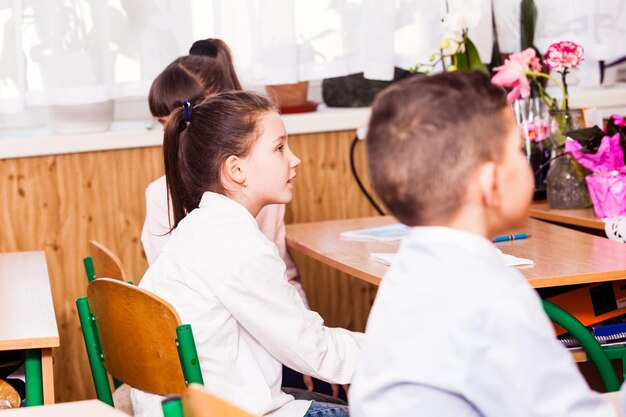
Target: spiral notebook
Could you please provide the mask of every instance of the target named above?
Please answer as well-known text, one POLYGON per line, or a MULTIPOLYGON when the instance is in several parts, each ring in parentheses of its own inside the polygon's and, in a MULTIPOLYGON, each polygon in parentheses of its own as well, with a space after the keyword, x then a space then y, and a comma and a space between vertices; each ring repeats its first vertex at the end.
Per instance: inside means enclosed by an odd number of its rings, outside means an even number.
MULTIPOLYGON (((596 340, 602 345, 615 345, 626 344, 626 323, 618 323, 616 324, 612 324, 593 327, 592 332, 596 340)), ((568 348, 578 348, 582 346, 577 339, 566 335, 558 338, 563 345, 568 348)))

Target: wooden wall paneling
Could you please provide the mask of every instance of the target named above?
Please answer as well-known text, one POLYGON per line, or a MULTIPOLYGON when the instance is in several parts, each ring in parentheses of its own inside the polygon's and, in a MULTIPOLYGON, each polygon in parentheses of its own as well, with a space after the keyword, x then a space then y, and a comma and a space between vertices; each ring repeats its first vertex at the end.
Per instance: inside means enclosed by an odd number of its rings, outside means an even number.
POLYGON ((162 174, 162 156, 160 147, 150 148, 0 160, 0 251, 45 250, 51 281, 51 286, 62 347, 54 350, 56 402, 95 398, 74 302, 77 297, 84 295, 87 283, 81 259, 88 254, 87 242, 90 238, 100 240, 118 254, 132 277, 141 277, 147 266, 140 244, 139 237, 144 216, 144 191, 148 183, 162 174))

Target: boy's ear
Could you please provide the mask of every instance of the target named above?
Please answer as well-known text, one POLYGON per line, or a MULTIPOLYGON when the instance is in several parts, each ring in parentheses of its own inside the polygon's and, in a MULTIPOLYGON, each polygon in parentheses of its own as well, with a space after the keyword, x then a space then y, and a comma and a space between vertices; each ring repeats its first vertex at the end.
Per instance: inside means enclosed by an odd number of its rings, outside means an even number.
POLYGON ((246 180, 246 176, 244 170, 242 166, 242 160, 238 157, 234 155, 230 155, 225 161, 223 167, 224 180, 227 182, 233 182, 239 184, 243 184, 246 180))
POLYGON ((483 205, 490 208, 499 204, 497 176, 497 168, 495 162, 485 162, 478 166, 478 187, 483 205))

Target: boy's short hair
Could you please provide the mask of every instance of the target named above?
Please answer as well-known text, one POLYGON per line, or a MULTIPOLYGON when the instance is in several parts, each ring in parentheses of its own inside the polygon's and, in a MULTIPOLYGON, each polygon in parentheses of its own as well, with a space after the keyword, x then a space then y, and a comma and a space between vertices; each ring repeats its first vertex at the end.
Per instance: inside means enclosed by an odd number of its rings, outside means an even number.
POLYGON ((507 107, 505 90, 491 83, 489 77, 481 72, 463 72, 457 71, 428 76, 415 76, 394 84, 382 92, 374 102, 366 140, 368 166, 375 191, 392 214, 402 222, 411 226, 435 224, 449 220, 460 208, 465 198, 470 175, 480 162, 499 160, 504 151, 505 138, 510 127, 505 111, 507 107))

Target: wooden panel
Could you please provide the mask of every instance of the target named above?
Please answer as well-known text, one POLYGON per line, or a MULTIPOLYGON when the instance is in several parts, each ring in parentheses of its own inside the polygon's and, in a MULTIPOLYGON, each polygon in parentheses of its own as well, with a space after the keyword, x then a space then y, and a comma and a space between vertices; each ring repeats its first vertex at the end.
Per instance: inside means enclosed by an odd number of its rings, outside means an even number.
MULTIPOLYGON (((0 251, 45 250, 47 259, 60 337, 61 347, 54 350, 56 402, 65 402, 95 397, 74 301, 85 294, 87 283, 81 258, 89 255, 88 241, 93 238, 112 250, 122 261, 129 279, 137 283, 147 266, 139 240, 145 214, 144 190, 149 183, 163 174, 161 147, 122 150, 0 160, 0 251)), ((287 222, 303 222, 371 216, 376 214, 359 190, 350 173, 349 150, 355 131, 290 136, 290 146, 302 160, 294 193, 294 200, 287 208, 287 222)), ((328 325, 363 330, 375 292, 375 287, 296 254, 296 260, 312 307, 321 313, 328 325)), ((357 165, 360 172, 364 172, 363 142, 358 144, 357 165)))
POLYGON ((605 229, 605 225, 603 221, 597 217, 595 215, 593 208, 583 209, 553 209, 549 207, 548 203, 544 201, 532 203, 529 213, 531 217, 543 220, 551 221, 564 224, 589 228, 604 231, 605 229))
POLYGON ((76 298, 85 295, 87 285, 82 258, 89 255, 88 239, 99 240, 120 256, 131 279, 142 276, 147 265, 139 240, 145 210, 144 191, 148 184, 162 174, 162 155, 160 147, 150 148, 0 160, 0 252, 13 251, 45 250, 59 332, 61 347, 53 350, 56 402, 62 402, 95 397, 93 386, 74 302, 76 298))

